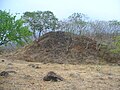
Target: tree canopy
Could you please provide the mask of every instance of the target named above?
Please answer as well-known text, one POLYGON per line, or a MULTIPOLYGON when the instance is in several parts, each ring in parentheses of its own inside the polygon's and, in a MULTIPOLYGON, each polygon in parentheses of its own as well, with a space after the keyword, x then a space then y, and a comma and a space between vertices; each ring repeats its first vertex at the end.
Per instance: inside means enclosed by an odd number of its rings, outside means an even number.
POLYGON ((0 45, 6 45, 11 42, 14 42, 16 44, 22 45, 27 42, 29 41, 30 37, 32 34, 28 29, 28 27, 26 26, 24 26, 24 21, 21 19, 16 20, 16 15, 12 16, 14 15, 10 14, 10 12, 8 12, 0 10, 0 45))
POLYGON ((76 33, 80 35, 82 35, 83 34, 85 29, 87 25, 87 22, 84 20, 87 20, 87 18, 85 14, 79 13, 73 13, 73 14, 69 16, 66 20, 58 22, 60 23, 60 29, 62 29, 72 33, 75 33, 76 35, 76 33))
POLYGON ((42 32, 47 32, 45 31, 50 30, 54 31, 58 26, 58 20, 53 13, 54 12, 48 11, 38 11, 36 12, 25 12, 23 16, 23 18, 30 27, 33 33, 35 39, 37 39, 37 35, 36 32, 39 33, 38 38, 40 37, 42 32))

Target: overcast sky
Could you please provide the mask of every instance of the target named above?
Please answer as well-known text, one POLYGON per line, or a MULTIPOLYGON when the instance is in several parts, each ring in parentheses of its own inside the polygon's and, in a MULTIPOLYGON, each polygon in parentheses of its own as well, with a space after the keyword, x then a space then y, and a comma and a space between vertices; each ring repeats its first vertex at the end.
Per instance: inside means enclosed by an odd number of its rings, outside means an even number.
POLYGON ((116 20, 120 21, 120 0, 0 0, 0 10, 5 10, 9 11, 10 9, 11 13, 22 13, 26 11, 38 11, 36 10, 44 11, 48 10, 53 12, 56 16, 57 18, 62 19, 66 18, 72 14, 72 13, 77 12, 86 14, 87 16, 94 20, 116 20))

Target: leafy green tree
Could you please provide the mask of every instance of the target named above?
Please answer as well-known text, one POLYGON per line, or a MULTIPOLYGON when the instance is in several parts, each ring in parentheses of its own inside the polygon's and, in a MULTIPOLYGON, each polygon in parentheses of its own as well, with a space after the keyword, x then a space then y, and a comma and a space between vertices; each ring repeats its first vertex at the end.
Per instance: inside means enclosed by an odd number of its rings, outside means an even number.
POLYGON ((45 12, 39 11, 35 12, 25 12, 23 16, 23 19, 27 21, 26 22, 30 27, 33 32, 33 35, 36 40, 37 40, 37 33, 39 33, 38 38, 40 37, 42 32, 47 32, 45 31, 50 30, 55 31, 55 30, 58 26, 58 19, 54 16, 53 12, 49 11, 43 11, 45 12))
POLYGON ((22 45, 30 40, 30 36, 33 34, 29 31, 27 26, 24 26, 24 21, 21 19, 16 20, 16 15, 14 16, 9 13, 11 12, 8 12, 0 10, 0 45, 6 45, 10 42, 12 42, 16 44, 22 45))

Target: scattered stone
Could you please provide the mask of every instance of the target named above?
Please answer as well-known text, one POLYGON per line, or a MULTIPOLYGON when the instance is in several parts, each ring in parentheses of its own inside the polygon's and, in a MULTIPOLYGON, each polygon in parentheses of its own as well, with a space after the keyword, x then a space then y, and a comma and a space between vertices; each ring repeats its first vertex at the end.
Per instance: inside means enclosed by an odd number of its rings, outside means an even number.
POLYGON ((59 81, 63 81, 65 79, 63 78, 59 75, 58 76, 55 72, 51 71, 47 73, 47 75, 42 79, 45 81, 52 81, 56 82, 59 81))
POLYGON ((8 63, 8 65, 14 65, 12 63, 8 63))
POLYGON ((0 76, 8 77, 9 75, 10 74, 6 71, 2 71, 0 74, 0 76))
POLYGON ((38 66, 40 65, 38 64, 29 64, 28 66, 32 67, 33 68, 37 69, 42 68, 38 66))
POLYGON ((35 69, 37 69, 42 68, 38 65, 40 64, 35 64, 35 69))
POLYGON ((33 64, 29 64, 27 65, 34 68, 36 66, 33 64))
POLYGON ((0 76, 7 77, 8 77, 10 73, 16 74, 18 72, 14 71, 2 71, 0 74, 0 76))
POLYGON ((33 78, 29 75, 25 75, 24 78, 25 79, 31 79, 33 78))
POLYGON ((14 71, 7 71, 8 73, 12 73, 16 74, 18 72, 14 71))
POLYGON ((100 77, 99 79, 101 80, 105 80, 107 78, 100 77))
POLYGON ((3 62, 5 62, 5 60, 0 60, 3 62))

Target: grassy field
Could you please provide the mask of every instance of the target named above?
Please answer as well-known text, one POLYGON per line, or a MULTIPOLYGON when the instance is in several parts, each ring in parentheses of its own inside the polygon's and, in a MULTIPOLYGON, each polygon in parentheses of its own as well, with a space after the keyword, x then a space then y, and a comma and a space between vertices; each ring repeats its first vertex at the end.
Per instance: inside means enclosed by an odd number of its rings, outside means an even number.
POLYGON ((10 72, 8 76, 9 77, 6 77, 0 76, 0 90, 120 90, 120 66, 99 65, 79 65, 61 64, 49 64, 51 63, 46 64, 31 62, 22 61, 18 60, 9 60, 0 58, 0 72, 4 71, 8 71, 10 72), (58 82, 47 81, 43 81, 43 77, 50 71, 53 71, 64 78, 66 80, 58 82), (1 61, 4 60, 4 62, 1 61))

